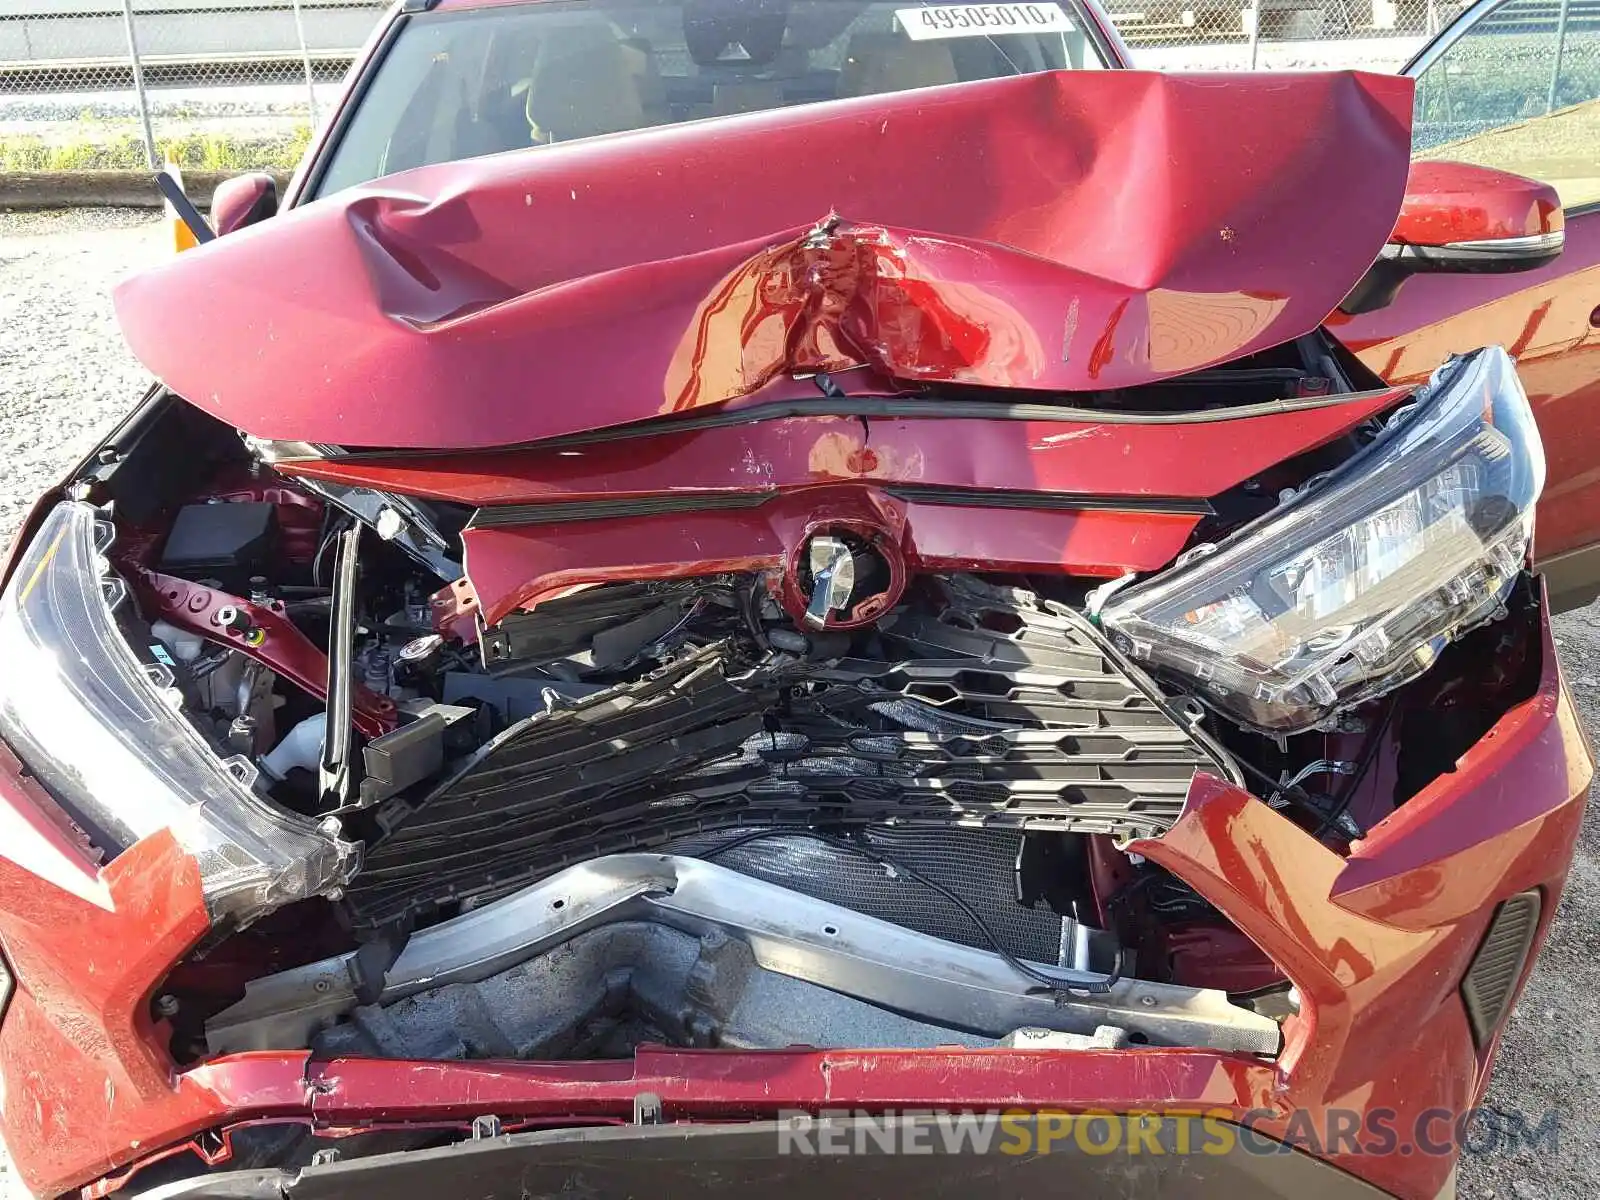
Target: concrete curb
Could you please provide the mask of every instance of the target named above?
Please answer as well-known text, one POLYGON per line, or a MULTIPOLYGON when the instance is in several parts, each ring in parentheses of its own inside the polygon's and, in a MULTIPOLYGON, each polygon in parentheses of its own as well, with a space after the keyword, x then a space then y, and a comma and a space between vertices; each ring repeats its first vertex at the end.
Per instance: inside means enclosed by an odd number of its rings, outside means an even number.
MULTIPOLYGON (((0 209, 9 210, 78 207, 120 207, 159 208, 163 201, 150 172, 142 170, 82 170, 45 172, 0 171, 0 209)), ((230 171, 184 170, 185 188, 201 209, 209 208, 211 194, 220 181, 244 172, 230 171)), ((276 173, 281 196, 288 181, 288 173, 276 173)))

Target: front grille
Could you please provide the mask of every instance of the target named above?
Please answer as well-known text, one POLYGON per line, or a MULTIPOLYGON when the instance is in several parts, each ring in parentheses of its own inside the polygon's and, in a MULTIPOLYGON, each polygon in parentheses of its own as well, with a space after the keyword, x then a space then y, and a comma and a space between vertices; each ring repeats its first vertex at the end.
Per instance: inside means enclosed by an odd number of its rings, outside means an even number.
POLYGON ((1462 995, 1475 1041, 1480 1047, 1490 1041, 1500 1026, 1510 1005, 1514 989, 1524 970, 1540 918, 1541 900, 1538 891, 1528 891, 1512 897, 1500 905, 1461 985, 1462 995))
POLYGON ((955 579, 938 611, 902 611, 880 634, 882 656, 752 670, 728 641, 702 646, 643 680, 620 685, 518 723, 488 744, 467 767, 423 799, 399 799, 376 811, 385 835, 374 842, 345 900, 358 926, 369 926, 500 896, 575 862, 603 854, 654 848, 693 835, 756 827, 966 829, 1015 835, 1027 830, 1156 837, 1176 822, 1195 770, 1233 774, 1226 756, 1194 730, 1175 724, 1144 683, 1124 672, 1082 616, 1024 593, 955 579))

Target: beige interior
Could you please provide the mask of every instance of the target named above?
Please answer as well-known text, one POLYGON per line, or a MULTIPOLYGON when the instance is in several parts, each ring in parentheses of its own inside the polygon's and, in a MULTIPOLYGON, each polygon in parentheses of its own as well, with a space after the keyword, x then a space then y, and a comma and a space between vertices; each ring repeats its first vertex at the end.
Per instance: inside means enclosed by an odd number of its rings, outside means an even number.
POLYGON ((773 82, 753 80, 719 82, 715 88, 712 110, 712 116, 721 116, 772 109, 784 106, 783 85, 773 82))
POLYGON ((911 41, 896 33, 858 33, 851 36, 840 77, 840 96, 872 95, 959 82, 950 46, 939 41, 911 41))
POLYGON ((647 124, 638 84, 642 71, 642 53, 624 44, 607 22, 597 21, 555 27, 541 37, 538 53, 527 87, 526 111, 538 140, 563 141, 633 129, 647 124))

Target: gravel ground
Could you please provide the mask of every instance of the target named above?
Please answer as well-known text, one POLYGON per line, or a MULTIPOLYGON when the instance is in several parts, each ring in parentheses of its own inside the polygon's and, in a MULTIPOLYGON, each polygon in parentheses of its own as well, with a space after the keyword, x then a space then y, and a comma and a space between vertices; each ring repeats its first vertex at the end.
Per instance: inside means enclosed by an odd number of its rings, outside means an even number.
POLYGON ((36 495, 91 449, 108 425, 129 408, 148 386, 148 376, 124 349, 114 320, 108 287, 119 275, 159 260, 170 244, 150 212, 133 210, 76 210, 66 213, 0 214, 0 438, 9 458, 0 487, 0 538, 7 542, 36 495))
MULTIPOLYGON (((60 477, 143 392, 148 379, 124 349, 114 323, 108 289, 117 278, 167 254, 164 229, 145 212, 80 211, 42 214, 0 214, 0 444, 10 456, 0 480, 0 540, 7 541, 35 495, 60 477)), ((1551 1108, 1559 1114, 1559 1152, 1535 1156, 1492 1153, 1466 1159, 1460 1193, 1471 1200, 1541 1200, 1589 1195, 1600 1172, 1600 1111, 1587 1101, 1600 1091, 1600 905, 1600 805, 1590 811, 1568 889, 1553 934, 1527 992, 1511 1019, 1488 1104, 1503 1111, 1521 1111, 1535 1124, 1551 1108)), ((1600 613, 1599 607, 1564 615, 1555 622, 1560 650, 1589 729, 1600 727, 1600 613)), ((22 1196, 0 1155, 0 1200, 22 1196)))

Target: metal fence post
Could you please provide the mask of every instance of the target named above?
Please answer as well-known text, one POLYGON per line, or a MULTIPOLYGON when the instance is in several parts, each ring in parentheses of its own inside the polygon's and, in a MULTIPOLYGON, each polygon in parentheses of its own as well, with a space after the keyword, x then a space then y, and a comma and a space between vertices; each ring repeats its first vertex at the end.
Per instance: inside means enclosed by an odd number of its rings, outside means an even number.
POLYGON ((311 128, 314 134, 319 122, 317 104, 314 92, 314 76, 307 43, 301 9, 300 0, 293 0, 293 12, 297 36, 301 53, 308 98, 311 128))
POLYGON ((1249 70, 1257 70, 1259 46, 1262 22, 1262 0, 1252 0, 1252 24, 1249 42, 1249 70))
POLYGON ((137 42, 132 0, 122 0, 125 30, 129 53, 133 87, 137 106, 141 120, 148 163, 152 169, 158 169, 161 165, 158 159, 142 72, 137 42))
POLYGON ((1557 101, 1558 87, 1563 66, 1565 44, 1568 24, 1570 0, 1561 0, 1558 17, 1557 40, 1551 77, 1547 95, 1546 114, 1553 112, 1557 101))

